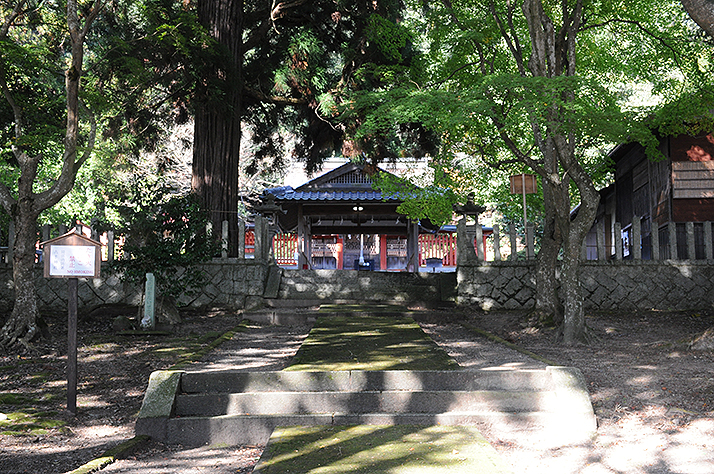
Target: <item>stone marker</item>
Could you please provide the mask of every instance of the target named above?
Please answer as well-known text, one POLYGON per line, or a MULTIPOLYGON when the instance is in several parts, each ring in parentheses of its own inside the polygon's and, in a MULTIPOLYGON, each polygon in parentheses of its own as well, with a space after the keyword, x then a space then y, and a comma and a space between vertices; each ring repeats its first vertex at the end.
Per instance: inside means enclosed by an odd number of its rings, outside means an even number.
POLYGON ((156 300, 155 285, 155 278, 153 273, 147 273, 146 276, 144 309, 144 315, 141 321, 141 327, 146 330, 153 330, 155 327, 155 304, 156 300))

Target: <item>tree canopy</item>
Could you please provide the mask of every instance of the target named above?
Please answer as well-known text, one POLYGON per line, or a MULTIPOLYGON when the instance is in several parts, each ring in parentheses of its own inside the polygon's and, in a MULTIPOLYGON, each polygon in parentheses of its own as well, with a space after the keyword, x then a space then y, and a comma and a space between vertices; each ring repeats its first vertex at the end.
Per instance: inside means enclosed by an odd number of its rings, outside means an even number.
POLYGON ((561 328, 564 340, 569 343, 587 339, 577 278, 577 267, 583 238, 591 227, 599 200, 596 185, 609 177, 605 152, 616 143, 639 141, 653 159, 660 159, 657 135, 705 123, 712 107, 700 98, 710 81, 707 62, 712 54, 711 45, 696 39, 696 32, 679 3, 644 0, 625 4, 617 0, 600 2, 531 0, 519 2, 489 0, 425 2, 411 1, 410 29, 419 33, 428 65, 423 76, 397 79, 381 89, 355 95, 342 114, 365 116, 355 135, 359 137, 383 134, 409 123, 419 123, 438 135, 440 143, 434 189, 449 188, 464 192, 470 187, 452 179, 456 175, 478 175, 481 167, 538 173, 543 188, 544 232, 539 255, 539 296, 552 295, 544 303, 546 311, 557 312, 555 260, 562 254, 560 301, 565 305, 561 328), (638 86, 646 87, 661 107, 648 107, 633 100, 638 86), (475 169, 468 170, 461 164, 474 163, 459 156, 479 157, 475 169), (700 100, 695 109, 687 107, 694 100, 700 100), (570 213, 577 203, 578 213, 570 213))

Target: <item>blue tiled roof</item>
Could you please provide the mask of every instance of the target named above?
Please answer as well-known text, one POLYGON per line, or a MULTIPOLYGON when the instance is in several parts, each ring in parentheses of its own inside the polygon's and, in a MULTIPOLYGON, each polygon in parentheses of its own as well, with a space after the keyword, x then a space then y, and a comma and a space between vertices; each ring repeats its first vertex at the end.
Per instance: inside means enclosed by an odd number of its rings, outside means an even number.
MULTIPOLYGON (((341 191, 337 190, 325 191, 300 191, 288 190, 284 188, 278 188, 274 194, 278 200, 295 201, 379 201, 390 200, 397 201, 398 199, 383 196, 381 192, 372 190, 370 191, 341 191)), ((268 190, 270 193, 272 190, 268 190)))

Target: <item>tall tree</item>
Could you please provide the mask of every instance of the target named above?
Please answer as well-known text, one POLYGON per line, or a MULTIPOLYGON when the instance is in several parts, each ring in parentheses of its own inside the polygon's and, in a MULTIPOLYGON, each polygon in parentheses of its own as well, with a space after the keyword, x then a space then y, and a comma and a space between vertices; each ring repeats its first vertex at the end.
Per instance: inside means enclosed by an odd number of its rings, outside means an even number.
MULTIPOLYGON (((34 78, 23 77, 23 62, 28 61, 40 69, 47 67, 54 70, 63 66, 63 56, 55 51, 54 63, 46 64, 47 57, 37 58, 33 50, 37 39, 43 37, 42 31, 33 30, 38 24, 29 17, 46 8, 38 9, 31 1, 18 0, 14 6, 0 6, 0 46, 4 50, 0 60, 0 87, 5 101, 11 111, 11 122, 14 129, 14 140, 10 149, 20 171, 17 191, 15 196, 8 187, 0 183, 0 203, 13 220, 16 232, 13 253, 13 276, 16 298, 12 313, 0 331, 0 345, 10 346, 18 342, 27 347, 37 332, 38 307, 36 298, 34 270, 37 216, 44 210, 54 205, 71 190, 78 170, 89 156, 94 145, 96 127, 91 115, 85 110, 90 119, 90 130, 83 138, 80 129, 80 116, 83 110, 80 100, 81 83, 84 59, 84 44, 93 22, 103 7, 103 0, 97 0, 81 9, 76 0, 68 0, 65 14, 55 11, 50 12, 61 16, 66 26, 63 36, 67 36, 69 59, 64 77, 65 114, 57 124, 29 123, 25 120, 36 106, 35 100, 55 94, 51 89, 55 81, 44 83, 36 82, 29 88, 24 88, 22 83, 33 82, 34 78), (52 184, 37 183, 38 169, 42 161, 58 160, 62 163, 60 172, 52 184), (59 140, 56 134, 58 128, 64 128, 64 138, 59 140), (9 58, 17 59, 19 63, 10 63, 9 58), (58 145, 55 149, 49 141, 58 145), (49 136, 42 135, 49 130, 49 136)), ((34 119, 42 120, 35 114, 34 119)))
MULTIPOLYGON (((198 0, 198 17, 200 22, 209 32, 224 52, 222 63, 214 65, 200 81, 196 89, 196 94, 192 188, 207 207, 215 230, 219 231, 222 220, 228 220, 230 229, 237 229, 237 220, 239 185, 239 163, 241 140, 242 101, 243 83, 242 75, 243 55, 243 0, 198 0), (223 85, 219 90, 210 86, 218 81, 223 85)), ((234 253, 238 247, 238 232, 231 232, 228 244, 234 253)))
POLYGON ((678 3, 641 0, 623 8, 620 2, 526 0, 522 2, 482 0, 455 3, 445 0, 438 2, 415 1, 413 5, 421 10, 423 22, 417 22, 429 47, 431 81, 410 85, 405 82, 365 99, 356 99, 354 104, 380 104, 371 111, 365 124, 387 127, 408 121, 421 121, 440 134, 446 169, 455 162, 450 156, 459 152, 480 156, 483 161, 497 167, 515 166, 538 173, 543 187, 545 233, 538 259, 539 309, 556 313, 559 300, 564 304, 560 330, 563 342, 571 344, 588 339, 578 272, 582 241, 592 225, 599 199, 595 183, 604 170, 603 148, 621 141, 639 140, 656 155, 654 131, 622 107, 620 90, 633 81, 653 83, 655 92, 670 92, 681 77, 687 77, 693 64, 685 62, 685 49, 690 40, 678 3), (556 267, 559 254, 563 256, 559 281, 560 293, 556 295, 556 267))

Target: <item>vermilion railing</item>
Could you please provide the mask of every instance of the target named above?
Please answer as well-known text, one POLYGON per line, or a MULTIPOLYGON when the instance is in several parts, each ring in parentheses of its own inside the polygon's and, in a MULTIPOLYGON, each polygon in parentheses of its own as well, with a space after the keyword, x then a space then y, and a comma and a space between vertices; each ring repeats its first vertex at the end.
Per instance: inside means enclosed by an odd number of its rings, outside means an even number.
POLYGON ((249 255, 254 255, 255 249, 255 234, 253 230, 246 230, 245 235, 245 252, 246 256, 249 255))
POLYGON ((456 234, 446 233, 441 234, 423 234, 419 236, 419 266, 426 266, 426 259, 437 258, 442 258, 442 266, 447 267, 456 267, 456 234))
POLYGON ((283 233, 275 235, 273 242, 273 246, 275 259, 278 265, 297 265, 298 238, 296 234, 292 233, 286 234, 283 233))

